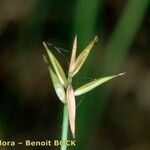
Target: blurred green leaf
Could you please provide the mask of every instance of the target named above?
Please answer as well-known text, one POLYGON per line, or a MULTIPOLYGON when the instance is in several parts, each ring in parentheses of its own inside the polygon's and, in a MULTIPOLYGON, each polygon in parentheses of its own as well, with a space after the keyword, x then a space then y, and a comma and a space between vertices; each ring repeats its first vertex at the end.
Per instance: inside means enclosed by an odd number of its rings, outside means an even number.
POLYGON ((97 36, 96 36, 93 41, 88 44, 88 45, 81 53, 78 57, 76 61, 75 62, 75 67, 73 71, 73 77, 77 72, 78 74, 79 69, 80 70, 87 58, 95 42, 99 41, 98 40, 97 36))
POLYGON ((43 44, 46 50, 50 60, 54 69, 56 74, 58 77, 58 78, 63 86, 66 87, 67 83, 67 80, 64 72, 61 66, 54 55, 53 55, 47 46, 45 42, 43 42, 43 44))
POLYGON ((57 76, 50 66, 49 65, 49 69, 48 67, 51 77, 52 81, 55 91, 61 102, 66 103, 66 99, 64 87, 63 86, 60 82, 57 76))
POLYGON ((88 92, 100 85, 114 78, 125 74, 126 73, 119 73, 121 74, 110 76, 105 77, 98 79, 97 79, 86 84, 82 86, 75 90, 74 94, 76 95, 74 96, 79 96, 88 92))
MULTIPOLYGON (((115 30, 110 38, 109 42, 105 48, 105 54, 98 68, 96 68, 92 71, 103 74, 119 71, 118 70, 123 63, 126 57, 130 47, 133 42, 146 13, 149 7, 149 0, 127 0, 127 5, 118 19, 119 22, 115 25, 115 30), (110 64, 114 64, 111 67, 110 64)), ((111 88, 102 88, 100 93, 90 94, 85 98, 90 101, 80 106, 79 112, 80 116, 78 119, 78 132, 79 130, 78 136, 80 137, 80 141, 78 143, 80 149, 85 150, 89 149, 89 144, 87 144, 87 137, 90 137, 99 131, 99 124, 95 120, 101 121, 102 115, 104 111, 108 96, 111 88), (90 100, 94 97, 100 97, 94 101, 94 102, 90 100), (97 106, 94 110, 92 105, 97 106), (95 115, 94 117, 92 112, 90 111, 94 111, 95 115), (88 129, 89 130, 85 130, 85 124, 88 129), (92 124, 92 128, 90 128, 91 126, 92 124), (101 99, 101 101, 98 100, 101 99)), ((96 14, 101 15, 105 12, 97 11, 100 13, 97 13, 95 8, 93 6, 97 6, 106 9, 105 5, 106 1, 90 0, 88 3, 92 5, 85 5, 86 0, 79 0, 76 11, 75 18, 74 33, 77 33, 81 40, 83 45, 88 40, 89 36, 93 35, 96 29, 95 20, 98 18, 96 14), (90 12, 96 12, 95 14, 90 12), (87 18, 89 19, 82 19, 87 18), (89 33, 91 34, 86 34, 89 33)), ((89 69, 84 71, 80 75, 84 76, 89 73, 89 69)), ((100 18, 101 22, 105 22, 103 18, 106 16, 104 15, 100 18)), ((92 66, 89 68, 93 68, 93 64, 91 62, 92 66)), ((90 64, 91 60, 87 63, 90 64)))

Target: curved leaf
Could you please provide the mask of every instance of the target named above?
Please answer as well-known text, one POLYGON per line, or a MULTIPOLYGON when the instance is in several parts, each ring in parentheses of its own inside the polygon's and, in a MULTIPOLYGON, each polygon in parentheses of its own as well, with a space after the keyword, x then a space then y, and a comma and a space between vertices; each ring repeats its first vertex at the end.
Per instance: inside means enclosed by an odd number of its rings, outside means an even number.
POLYGON ((82 86, 75 90, 74 95, 77 96, 81 95, 88 92, 89 91, 90 91, 100 85, 116 77, 124 75, 126 73, 119 73, 121 74, 110 76, 105 77, 98 79, 97 79, 86 84, 82 86))
POLYGON ((55 72, 58 77, 58 78, 64 87, 66 87, 67 83, 67 80, 64 72, 61 66, 56 58, 51 52, 48 48, 45 42, 43 42, 43 44, 46 50, 48 55, 53 67, 55 72))

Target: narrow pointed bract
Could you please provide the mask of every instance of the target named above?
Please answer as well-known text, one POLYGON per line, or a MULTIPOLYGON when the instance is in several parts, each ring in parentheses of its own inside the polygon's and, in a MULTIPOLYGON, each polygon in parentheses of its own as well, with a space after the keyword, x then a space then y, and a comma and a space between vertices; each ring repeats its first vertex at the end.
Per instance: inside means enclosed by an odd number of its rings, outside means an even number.
POLYGON ((96 36, 93 41, 89 43, 89 44, 81 53, 77 58, 75 62, 75 64, 73 72, 73 76, 78 73, 79 69, 80 70, 87 58, 95 42, 99 41, 98 40, 97 36, 96 36))
POLYGON ((56 94, 59 98, 61 102, 66 103, 66 96, 64 88, 60 82, 58 78, 55 73, 49 65, 49 69, 48 67, 51 77, 52 81, 56 94))
POLYGON ((43 44, 46 50, 49 57, 51 63, 55 71, 55 72, 63 86, 66 87, 67 83, 67 80, 64 72, 61 66, 56 58, 51 52, 48 48, 45 42, 43 42, 43 44))
POLYGON ((100 85, 114 78, 125 74, 126 73, 119 73, 121 74, 110 76, 105 77, 98 79, 97 79, 86 84, 82 86, 75 90, 74 94, 76 95, 74 96, 78 96, 86 93, 90 91, 100 85))
POLYGON ((75 123, 76 111, 76 107, 74 93, 73 89, 71 84, 69 84, 67 88, 66 95, 67 102, 69 115, 69 121, 71 130, 73 137, 74 139, 75 137, 75 123))
POLYGON ((75 67, 76 51, 77 51, 77 36, 75 36, 72 49, 71 58, 69 68, 69 74, 72 75, 74 67, 75 67))

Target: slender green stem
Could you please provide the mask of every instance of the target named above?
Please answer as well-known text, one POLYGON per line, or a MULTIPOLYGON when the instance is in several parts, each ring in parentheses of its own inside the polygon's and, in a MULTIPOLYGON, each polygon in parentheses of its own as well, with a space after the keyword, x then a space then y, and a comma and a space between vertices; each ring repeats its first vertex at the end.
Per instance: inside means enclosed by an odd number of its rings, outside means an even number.
MULTIPOLYGON (((62 129, 62 133, 61 140, 67 140, 68 136, 68 113, 67 104, 64 104, 63 113, 63 118, 62 129)), ((66 145, 62 145, 60 150, 67 150, 67 146, 66 145)))

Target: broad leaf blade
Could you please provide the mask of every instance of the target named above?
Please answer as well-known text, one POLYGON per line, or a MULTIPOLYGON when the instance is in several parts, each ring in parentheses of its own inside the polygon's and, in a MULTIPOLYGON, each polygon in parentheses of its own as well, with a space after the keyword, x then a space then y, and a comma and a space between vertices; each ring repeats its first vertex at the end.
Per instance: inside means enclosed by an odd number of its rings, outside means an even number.
POLYGON ((74 139, 75 137, 75 123, 76 111, 76 107, 74 93, 72 86, 69 84, 67 88, 66 96, 67 100, 68 111, 69 115, 69 120, 71 131, 74 139))
POLYGON ((98 79, 97 79, 86 84, 82 86, 75 90, 74 95, 77 96, 81 95, 90 91, 100 85, 114 78, 125 74, 126 73, 119 73, 121 74, 110 76, 105 77, 98 79))
POLYGON ((56 58, 51 52, 48 48, 45 42, 43 42, 43 44, 46 50, 48 55, 53 67, 55 72, 57 73, 55 74, 59 77, 58 78, 64 87, 66 87, 67 83, 67 80, 64 72, 61 66, 56 58))
POLYGON ((69 72, 72 76, 72 74, 75 64, 76 55, 77 47, 77 36, 75 36, 73 44, 71 58, 69 68, 69 72))
POLYGON ((94 44, 94 43, 98 41, 98 39, 96 36, 93 41, 90 43, 89 44, 81 53, 78 57, 76 61, 75 60, 75 64, 73 72, 73 76, 79 71, 86 60, 94 44))
POLYGON ((57 76, 50 66, 49 65, 49 69, 48 67, 51 77, 52 81, 56 94, 59 98, 61 102, 66 103, 66 97, 64 88, 60 82, 57 76))

